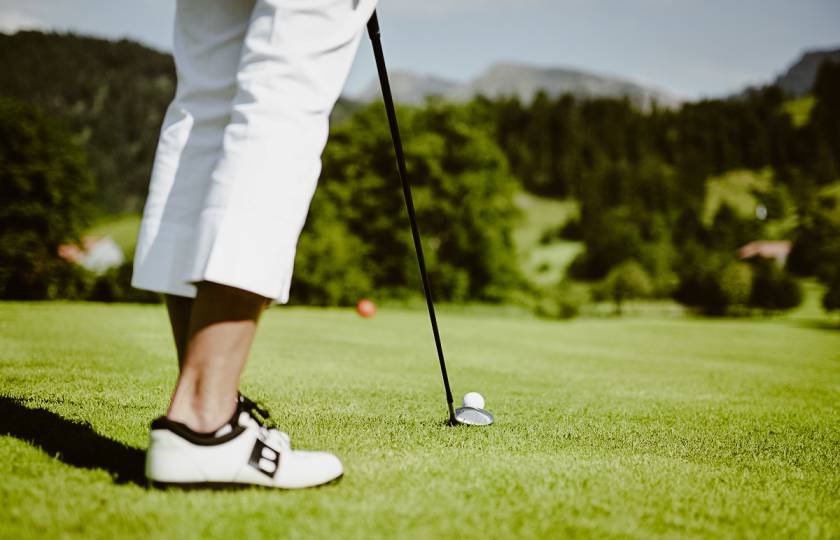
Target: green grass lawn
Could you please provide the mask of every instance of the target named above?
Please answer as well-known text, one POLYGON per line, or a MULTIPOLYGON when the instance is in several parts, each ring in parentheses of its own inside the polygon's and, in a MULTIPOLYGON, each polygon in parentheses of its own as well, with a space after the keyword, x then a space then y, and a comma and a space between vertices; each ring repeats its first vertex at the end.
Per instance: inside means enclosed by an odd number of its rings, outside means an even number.
POLYGON ((557 284, 563 277, 569 264, 584 249, 581 242, 554 240, 547 244, 542 244, 539 239, 546 232, 564 224, 571 219, 576 218, 579 213, 578 203, 572 200, 561 200, 538 196, 525 192, 521 192, 515 195, 515 201, 522 214, 514 231, 513 236, 521 271, 528 280, 537 285, 548 287, 557 284))
POLYGON ((712 537, 839 537, 840 531, 840 331, 814 319, 704 320, 681 318, 580 319, 563 323, 497 314, 444 309, 440 319, 455 392, 482 391, 498 423, 485 429, 444 427, 443 393, 428 324, 424 312, 384 308, 370 321, 349 310, 274 308, 264 317, 243 389, 270 407, 297 447, 333 450, 344 460, 347 475, 340 484, 310 491, 181 492, 149 490, 137 480, 149 422, 164 411, 176 369, 163 307, 60 303, 1 303, 0 308, 0 538, 55 537, 98 538, 311 538, 712 537))
POLYGON ((110 216, 104 219, 90 228, 85 234, 95 236, 111 236, 127 255, 131 255, 135 247, 141 219, 140 214, 123 214, 125 215, 110 216))

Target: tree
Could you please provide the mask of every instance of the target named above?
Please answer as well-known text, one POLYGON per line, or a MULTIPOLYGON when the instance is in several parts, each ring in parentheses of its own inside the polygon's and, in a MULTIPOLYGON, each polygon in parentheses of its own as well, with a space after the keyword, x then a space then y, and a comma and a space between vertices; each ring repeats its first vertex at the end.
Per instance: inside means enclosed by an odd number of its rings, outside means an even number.
POLYGON ((606 278, 604 286, 607 294, 614 302, 617 315, 621 315, 624 302, 634 299, 644 298, 650 296, 654 290, 651 278, 642 266, 634 260, 628 260, 612 269, 606 278))
POLYGON ((305 234, 301 235, 296 258, 296 269, 291 296, 293 302, 305 302, 311 305, 354 305, 360 297, 375 297, 372 278, 368 265, 370 248, 364 244, 360 238, 349 233, 344 222, 333 219, 325 219, 315 219, 305 234))
POLYGON ((734 250, 750 241, 760 237, 760 229, 754 219, 745 219, 739 216, 735 209, 725 202, 720 205, 715 215, 709 233, 709 241, 712 247, 720 251, 734 250))
POLYGON ((641 229, 628 207, 614 208, 604 212, 596 211, 594 205, 584 205, 581 221, 586 249, 573 261, 570 271, 574 277, 584 279, 600 279, 606 276, 613 267, 629 259, 640 257, 644 244, 641 229))
POLYGON ((86 151, 88 167, 97 185, 94 199, 98 208, 108 212, 133 212, 141 210, 148 186, 150 173, 164 112, 175 91, 175 71, 172 56, 127 40, 113 41, 73 35, 24 31, 11 35, 0 34, 0 72, 15 75, 0 77, 0 94, 31 103, 50 116, 60 119, 86 151))
POLYGON ((5 98, 0 98, 0 220, 0 298, 39 299, 57 296, 78 277, 69 263, 57 256, 60 244, 77 240, 88 222, 92 208, 93 180, 87 168, 84 152, 60 123, 46 116, 33 106, 5 98))
POLYGON ((832 279, 828 282, 828 287, 822 299, 822 304, 825 310, 830 312, 840 310, 840 271, 837 271, 832 279))
POLYGON ((825 212, 817 211, 803 213, 794 235, 794 242, 787 261, 787 269, 801 276, 814 276, 823 281, 829 280, 834 274, 836 268, 840 267, 840 227, 829 218, 825 212))
POLYGON ((722 289, 719 277, 721 272, 731 261, 731 257, 726 255, 710 251, 696 244, 689 244, 683 248, 682 255, 677 270, 679 277, 679 283, 677 288, 674 292, 674 299, 687 306, 698 309, 702 313, 706 315, 719 316, 725 315, 729 307, 729 299, 722 289))
MULTIPOLYGON (((431 282, 436 298, 455 301, 472 300, 500 301, 520 282, 512 242, 512 230, 517 211, 512 198, 518 185, 509 172, 506 159, 491 138, 471 124, 471 117, 463 107, 432 101, 423 109, 399 107, 399 122, 405 138, 406 161, 431 282)), ((381 295, 415 293, 421 290, 411 236, 409 232, 391 140, 381 103, 373 103, 333 129, 323 160, 323 171, 303 235, 296 264, 296 301, 349 302, 352 298, 325 289, 327 281, 352 284, 351 290, 373 289, 381 295), (361 267, 364 278, 350 275, 361 267), (318 266, 333 266, 328 272, 318 266)))
POLYGON ((728 306, 746 306, 750 300, 753 284, 753 271, 749 264, 741 262, 731 262, 724 267, 720 274, 719 287, 723 298, 728 306))
POLYGON ((776 265, 775 261, 757 258, 752 264, 754 272, 753 282, 749 304, 754 307, 760 308, 766 311, 785 310, 794 308, 802 302, 803 293, 797 281, 776 265))
POLYGON ((538 316, 551 319, 570 319, 579 315, 581 307, 590 299, 585 286, 564 280, 552 287, 537 291, 537 295, 534 310, 538 316))
POLYGON ((819 176, 818 180, 825 182, 832 182, 837 180, 840 175, 840 62, 825 61, 821 64, 814 83, 813 92, 816 102, 812 112, 809 127, 815 131, 823 163, 815 172, 819 176))

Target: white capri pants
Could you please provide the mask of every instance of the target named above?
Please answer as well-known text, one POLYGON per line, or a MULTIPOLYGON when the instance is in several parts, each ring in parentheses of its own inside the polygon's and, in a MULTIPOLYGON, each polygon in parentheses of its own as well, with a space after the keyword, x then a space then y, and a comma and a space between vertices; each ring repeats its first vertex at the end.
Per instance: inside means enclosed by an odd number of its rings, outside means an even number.
POLYGON ((208 281, 243 289, 285 304, 288 300, 296 247, 321 170, 321 155, 328 136, 328 117, 344 85, 367 22, 377 0, 178 0, 175 22, 174 53, 178 82, 176 96, 168 109, 162 127, 136 248, 132 285, 137 288, 195 298, 197 282, 208 281))

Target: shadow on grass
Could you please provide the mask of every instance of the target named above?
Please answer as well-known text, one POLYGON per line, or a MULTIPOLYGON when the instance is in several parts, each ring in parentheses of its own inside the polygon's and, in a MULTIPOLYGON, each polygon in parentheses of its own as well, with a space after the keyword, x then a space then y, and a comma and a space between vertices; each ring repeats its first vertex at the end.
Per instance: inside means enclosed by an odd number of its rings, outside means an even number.
POLYGON ((144 451, 107 438, 95 432, 89 425, 68 420, 52 412, 42 409, 28 408, 18 401, 5 396, 0 396, 0 435, 9 435, 27 442, 39 448, 50 455, 69 465, 92 470, 101 469, 108 471, 116 484, 134 484, 145 486, 146 481, 144 474, 144 451))
POLYGON ((835 320, 825 319, 801 319, 796 321, 796 324, 801 327, 822 330, 827 330, 836 332, 840 330, 840 319, 835 320))

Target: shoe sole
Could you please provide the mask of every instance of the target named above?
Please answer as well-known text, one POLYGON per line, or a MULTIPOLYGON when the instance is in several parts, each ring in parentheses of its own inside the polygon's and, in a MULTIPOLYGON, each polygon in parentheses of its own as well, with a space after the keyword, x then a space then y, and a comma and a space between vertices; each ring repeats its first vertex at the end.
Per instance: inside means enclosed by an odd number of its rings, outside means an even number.
POLYGON ((149 481, 150 486, 157 489, 170 490, 169 489, 186 491, 201 490, 214 490, 237 491, 252 489, 279 490, 293 490, 319 488, 337 484, 343 477, 343 473, 335 478, 327 482, 313 486, 294 488, 286 488, 257 484, 252 484, 232 482, 163 482, 152 480, 149 481))

